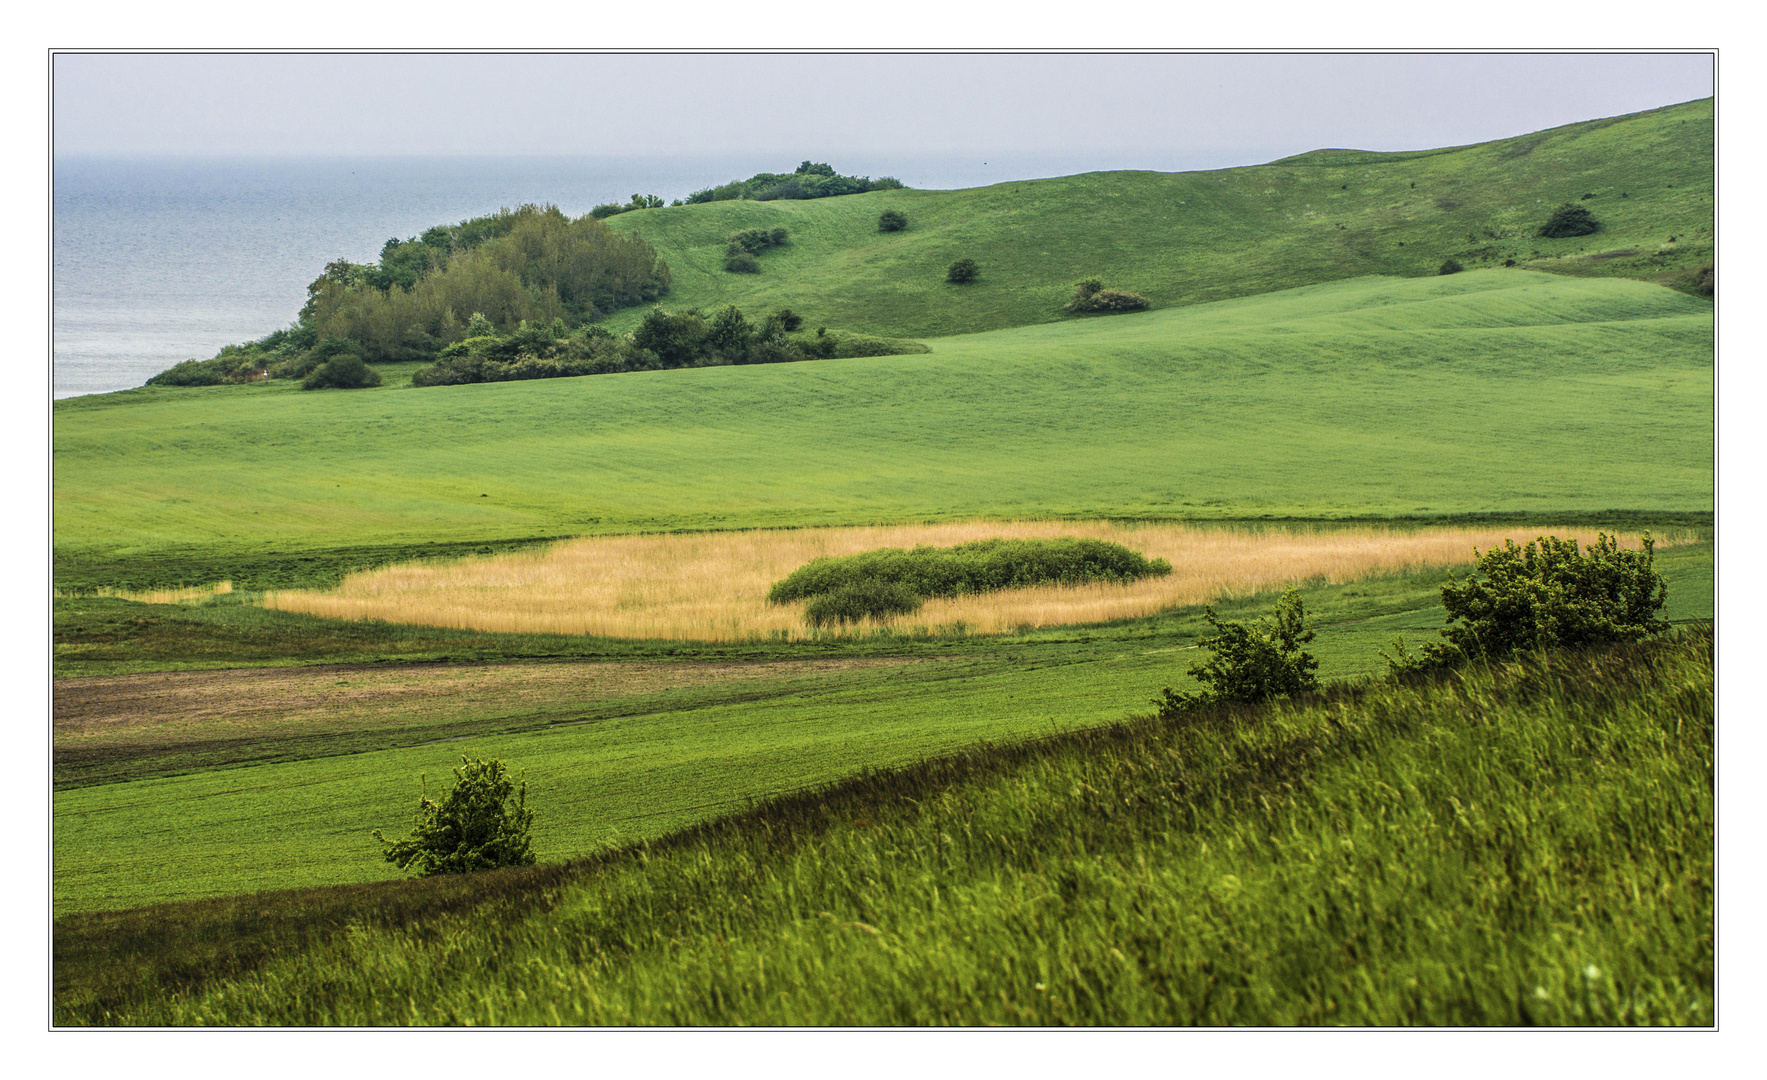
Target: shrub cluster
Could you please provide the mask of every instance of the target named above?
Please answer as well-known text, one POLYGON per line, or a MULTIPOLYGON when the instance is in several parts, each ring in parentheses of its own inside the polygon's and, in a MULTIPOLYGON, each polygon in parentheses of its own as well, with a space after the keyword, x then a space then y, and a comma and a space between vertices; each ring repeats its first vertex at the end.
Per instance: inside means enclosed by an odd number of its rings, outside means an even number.
POLYGON ((892 177, 872 178, 838 175, 827 163, 814 163, 806 160, 791 174, 759 173, 746 180, 739 180, 693 192, 684 201, 689 204, 740 199, 767 201, 778 199, 813 199, 880 190, 892 190, 904 188, 902 182, 892 177))
POLYGON ((623 205, 618 203, 600 204, 592 208, 590 216, 596 219, 601 219, 636 210, 664 207, 665 203, 661 197, 653 195, 641 195, 634 192, 629 203, 623 205))
POLYGON ((1089 278, 1077 284, 1073 297, 1063 310, 1073 314, 1094 314, 1121 313, 1145 310, 1149 307, 1148 301, 1140 295, 1126 291, 1105 289, 1100 278, 1089 278))
POLYGON ((1228 704, 1251 704, 1278 697, 1287 697, 1317 689, 1317 661, 1300 647, 1314 640, 1314 631, 1304 629, 1304 607, 1299 591, 1291 589, 1279 599, 1271 620, 1259 619, 1253 624, 1220 621, 1212 607, 1205 608, 1205 616, 1216 632, 1199 643, 1213 654, 1206 660, 1189 668, 1187 673, 1203 685, 1200 691, 1179 693, 1166 686, 1154 701, 1163 719, 1205 706, 1228 704))
POLYGON ((908 226, 908 218, 902 213, 895 210, 885 210, 880 215, 878 221, 878 231, 883 232, 893 232, 905 230, 908 226))
POLYGON ((1539 231, 1538 236, 1550 238, 1561 238, 1588 235, 1596 232, 1602 227, 1588 209, 1571 203, 1566 203, 1557 208, 1539 231))
POLYGON ((1438 271, 1438 276, 1448 275, 1462 272, 1464 268, 1457 260, 1450 258, 1442 263, 1438 271))
POLYGON ((1654 542, 1647 532, 1640 551, 1620 550, 1616 539, 1600 533, 1595 547, 1581 552, 1576 541, 1544 536, 1519 547, 1509 540, 1480 557, 1474 574, 1462 583, 1450 576, 1441 593, 1450 624, 1439 632, 1443 640, 1424 645, 1419 654, 1408 654, 1402 639, 1394 639, 1395 655, 1385 655, 1392 670, 1405 671, 1444 666, 1470 659, 1497 660, 1528 652, 1620 642, 1635 642, 1667 630, 1670 624, 1657 615, 1666 601, 1666 582, 1653 570, 1654 542))
POLYGON ((759 273, 760 265, 754 256, 771 248, 784 245, 789 242, 789 231, 782 226, 769 229, 754 229, 742 230, 731 234, 727 245, 725 268, 728 272, 749 273, 759 273))
POLYGON ((1149 559, 1118 544, 1086 538, 989 539, 943 548, 921 546, 913 549, 887 548, 841 557, 816 558, 772 586, 767 599, 774 604, 827 595, 871 583, 901 586, 923 597, 947 597, 1046 584, 1122 583, 1171 573, 1171 564, 1163 559, 1149 559))
POLYGON ((631 335, 617 338, 598 325, 570 331, 560 319, 544 326, 520 326, 514 334, 472 336, 446 348, 436 364, 417 370, 411 378, 414 386, 453 385, 736 364, 754 364, 926 352, 926 346, 913 342, 820 331, 815 335, 793 336, 804 320, 789 309, 780 309, 754 325, 737 307, 728 306, 709 318, 696 311, 676 312, 655 308, 631 335))
POLYGON ((528 205, 449 226, 438 226, 408 240, 388 239, 377 265, 334 260, 310 286, 296 325, 247 344, 227 346, 212 360, 149 380, 151 385, 203 385, 260 378, 305 378, 328 358, 308 354, 321 338, 344 340, 368 363, 437 359, 446 346, 483 333, 461 324, 460 314, 481 312, 489 327, 511 330, 524 322, 542 324, 561 318, 572 326, 588 325, 609 311, 657 300, 671 287, 671 271, 644 238, 614 231, 591 215, 572 220, 553 206, 528 205))

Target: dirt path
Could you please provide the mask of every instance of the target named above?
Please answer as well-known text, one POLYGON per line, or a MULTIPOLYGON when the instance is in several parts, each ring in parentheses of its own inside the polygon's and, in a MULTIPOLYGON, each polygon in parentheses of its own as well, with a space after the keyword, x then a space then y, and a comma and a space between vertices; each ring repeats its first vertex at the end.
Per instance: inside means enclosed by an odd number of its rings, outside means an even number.
POLYGON ((108 738, 157 741, 257 733, 311 731, 412 724, 568 707, 627 696, 734 682, 798 680, 854 669, 918 662, 897 658, 734 663, 618 662, 364 666, 356 665, 157 673, 56 679, 53 686, 56 744, 108 738))

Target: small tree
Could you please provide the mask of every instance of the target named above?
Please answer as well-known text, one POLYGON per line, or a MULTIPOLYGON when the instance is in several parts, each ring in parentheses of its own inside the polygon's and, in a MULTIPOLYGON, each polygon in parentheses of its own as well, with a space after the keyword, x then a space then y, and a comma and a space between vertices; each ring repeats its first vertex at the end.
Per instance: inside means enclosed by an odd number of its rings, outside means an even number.
POLYGON ((947 281, 951 283, 971 283, 979 277, 979 268, 975 261, 965 257, 955 262, 948 268, 947 281))
POLYGON ((403 869, 414 869, 421 876, 534 864, 529 833, 533 814, 525 808, 526 780, 518 785, 509 779, 504 763, 499 760, 471 760, 463 755, 461 766, 453 770, 458 781, 439 803, 421 795, 412 835, 389 842, 377 828, 371 835, 387 847, 383 858, 403 869))
POLYGON ((1298 590, 1290 590, 1279 599, 1272 620, 1260 619, 1251 625, 1220 621, 1212 607, 1205 608, 1205 616, 1217 632, 1199 643, 1214 654, 1206 661, 1190 667, 1187 673, 1204 686, 1200 691, 1180 693, 1167 686, 1154 701, 1162 717, 1169 717, 1201 707, 1218 704, 1248 704, 1317 689, 1317 661, 1300 647, 1314 640, 1314 631, 1304 629, 1304 606, 1298 590))
POLYGON ((878 221, 878 231, 883 232, 893 232, 906 230, 908 223, 908 218, 902 213, 895 210, 885 210, 880 215, 878 221))

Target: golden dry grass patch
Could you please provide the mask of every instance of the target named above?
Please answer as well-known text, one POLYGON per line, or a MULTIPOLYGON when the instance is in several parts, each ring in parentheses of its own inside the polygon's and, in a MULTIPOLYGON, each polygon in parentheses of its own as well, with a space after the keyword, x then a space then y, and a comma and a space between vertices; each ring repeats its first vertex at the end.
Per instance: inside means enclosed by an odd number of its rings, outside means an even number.
MULTIPOLYGON (((348 576, 335 590, 266 593, 265 606, 327 617, 506 632, 532 632, 676 640, 726 641, 911 631, 918 627, 992 634, 1030 628, 1116 620, 1315 582, 1341 583, 1414 570, 1472 563, 1475 553, 1545 533, 1593 544, 1597 530, 1555 529, 1229 528, 1175 524, 1021 521, 583 538, 525 552, 393 566, 348 576), (811 559, 892 547, 944 546, 992 538, 1088 537, 1113 542, 1172 563, 1173 574, 1124 585, 1051 586, 929 601, 918 614, 836 632, 811 630, 804 623, 802 603, 771 605, 765 599, 771 585, 811 559)), ((1622 535, 1623 545, 1637 547, 1638 536, 1622 535)))
MULTIPOLYGON (((217 596, 234 592, 231 580, 201 586, 135 591, 106 587, 101 587, 86 595, 156 604, 198 604, 217 596)), ((57 595, 72 596, 72 592, 62 591, 57 595)))

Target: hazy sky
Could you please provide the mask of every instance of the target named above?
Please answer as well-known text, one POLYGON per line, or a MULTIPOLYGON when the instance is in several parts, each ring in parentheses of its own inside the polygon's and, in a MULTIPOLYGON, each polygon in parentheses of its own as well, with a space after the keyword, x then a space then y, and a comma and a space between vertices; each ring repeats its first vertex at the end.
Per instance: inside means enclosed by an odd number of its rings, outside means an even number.
POLYGON ((1393 150, 1465 144, 1712 95, 1714 62, 1709 54, 1071 54, 643 55, 275 54, 62 54, 54 56, 54 130, 56 154, 784 154, 836 160, 844 153, 1098 156, 1100 167, 1245 165, 1324 146, 1393 150))

